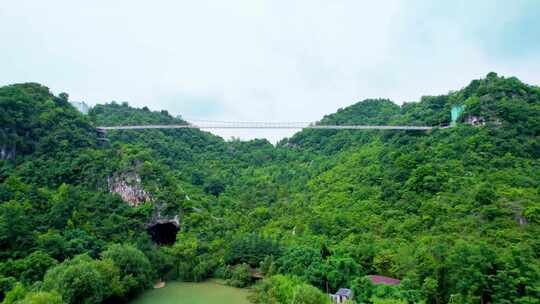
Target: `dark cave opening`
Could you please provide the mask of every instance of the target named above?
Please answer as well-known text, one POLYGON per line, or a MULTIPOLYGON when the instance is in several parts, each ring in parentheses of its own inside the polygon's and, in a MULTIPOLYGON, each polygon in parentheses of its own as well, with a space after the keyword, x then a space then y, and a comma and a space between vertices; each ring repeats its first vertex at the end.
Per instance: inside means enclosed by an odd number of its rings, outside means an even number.
POLYGON ((173 245, 176 240, 176 236, 179 230, 179 228, 176 224, 172 222, 166 223, 159 223, 149 226, 147 230, 151 236, 154 242, 159 245, 173 245))

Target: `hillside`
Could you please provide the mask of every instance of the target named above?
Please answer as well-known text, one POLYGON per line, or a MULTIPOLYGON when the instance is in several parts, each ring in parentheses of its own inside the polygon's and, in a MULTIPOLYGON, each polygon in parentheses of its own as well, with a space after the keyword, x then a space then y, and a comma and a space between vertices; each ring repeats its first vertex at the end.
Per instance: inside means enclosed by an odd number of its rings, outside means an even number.
POLYGON ((225 279, 231 285, 244 287, 252 284, 251 269, 266 277, 255 285, 254 303, 290 303, 293 296, 300 303, 328 303, 327 293, 345 287, 353 289, 357 303, 540 303, 540 116, 540 88, 491 73, 460 90, 399 105, 384 99, 365 100, 321 118, 318 124, 368 124, 448 126, 453 105, 465 106, 456 126, 428 131, 304 130, 272 147, 266 140, 226 141, 209 133, 191 129, 109 131, 104 142, 95 130, 96 125, 164 124, 184 122, 164 111, 156 112, 115 103, 95 106, 85 117, 70 106, 67 95, 53 96, 46 87, 34 83, 0 87, 0 297, 7 303, 116 303, 128 300, 160 279, 199 281, 212 277, 225 279), (400 285, 373 285, 367 275, 380 275, 401 279, 400 285), (476 125, 466 123, 473 118, 482 121, 476 125), (35 298, 49 299, 44 302, 31 302, 35 298), (158 243, 172 237, 172 243, 158 243))

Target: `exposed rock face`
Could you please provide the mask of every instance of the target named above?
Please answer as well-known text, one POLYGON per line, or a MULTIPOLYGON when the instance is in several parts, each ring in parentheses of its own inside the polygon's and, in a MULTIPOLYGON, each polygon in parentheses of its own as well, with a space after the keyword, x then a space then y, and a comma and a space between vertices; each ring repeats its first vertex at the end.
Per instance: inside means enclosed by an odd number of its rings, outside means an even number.
POLYGON ((524 216, 523 207, 519 206, 512 206, 511 208, 514 213, 514 218, 520 226, 523 226, 528 224, 528 221, 526 217, 524 216))
MULTIPOLYGON (((116 174, 108 178, 108 188, 110 193, 118 193, 126 203, 133 207, 135 207, 147 201, 153 201, 149 192, 145 191, 142 187, 140 176, 134 172, 125 172, 116 174)), ((154 202, 154 211, 153 215, 146 224, 146 229, 151 236, 154 242, 160 245, 173 245, 176 239, 176 235, 180 229, 180 215, 165 215, 163 211, 164 205, 158 202, 154 202)))
POLYGON ((154 213, 152 217, 152 218, 147 225, 149 227, 154 225, 165 224, 169 223, 179 228, 180 226, 180 218, 178 214, 174 215, 170 215, 168 216, 163 214, 163 210, 164 206, 161 204, 156 204, 154 209, 154 213))
POLYGON ((2 160, 11 159, 15 157, 15 147, 11 148, 7 146, 3 145, 4 146, 0 146, 0 160, 2 160))
POLYGON ((116 174, 108 178, 108 186, 109 192, 114 193, 118 193, 126 203, 133 207, 137 206, 146 201, 151 199, 150 194, 143 189, 141 184, 141 180, 140 176, 136 173, 123 173, 119 174, 116 174))
POLYGON ((526 218, 520 215, 515 217, 517 221, 520 226, 524 226, 524 225, 528 224, 528 222, 526 218))

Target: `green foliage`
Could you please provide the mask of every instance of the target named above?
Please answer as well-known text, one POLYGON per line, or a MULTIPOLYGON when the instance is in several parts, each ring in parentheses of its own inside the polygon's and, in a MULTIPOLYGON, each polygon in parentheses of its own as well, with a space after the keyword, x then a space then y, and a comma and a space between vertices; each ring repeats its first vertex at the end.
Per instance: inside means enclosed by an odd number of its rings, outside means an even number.
POLYGON ((0 276, 0 300, 3 300, 6 293, 9 291, 16 285, 17 281, 14 277, 8 277, 0 276))
POLYGON ((209 183, 205 186, 204 191, 207 193, 216 196, 216 197, 220 195, 225 189, 225 185, 221 180, 217 179, 213 179, 208 182, 209 183))
POLYGON ((169 256, 172 268, 169 275, 173 279, 179 279, 185 281, 202 281, 210 276, 215 270, 217 263, 214 256, 211 255, 208 247, 203 244, 196 238, 192 236, 187 235, 185 236, 179 237, 174 245, 170 247, 163 248, 163 253, 168 256, 169 256))
POLYGON ((31 292, 26 295, 21 301, 15 302, 18 304, 62 304, 64 303, 61 296, 58 293, 54 292, 31 292))
POLYGON ((244 234, 234 238, 230 245, 229 249, 225 256, 225 260, 227 264, 233 264, 246 263, 254 267, 258 266, 267 256, 279 256, 281 250, 278 244, 274 241, 256 234, 244 234))
POLYGON ((43 281, 43 289, 46 291, 55 291, 61 294, 63 300, 67 303, 83 303, 87 304, 100 303, 104 300, 115 295, 120 292, 119 276, 119 270, 112 264, 104 265, 101 263, 109 263, 106 261, 96 261, 85 255, 81 255, 51 268, 46 274, 43 281))
POLYGON ((11 200, 13 201, 8 201, 0 205, 0 246, 6 248, 12 248, 16 250, 22 249, 25 247, 31 246, 32 242, 31 231, 31 227, 26 219, 26 215, 29 208, 28 204, 21 203, 11 200))
POLYGON ((14 260, 8 260, 0 264, 0 274, 6 277, 13 277, 25 284, 29 285, 34 282, 42 280, 45 273, 48 269, 56 265, 57 261, 44 252, 36 251, 22 259, 14 260))
POLYGON ((450 121, 450 109, 457 104, 465 107, 456 127, 425 131, 325 130, 304 130, 272 147, 266 140, 228 141, 196 129, 109 131, 106 136, 109 142, 99 140, 94 125, 181 124, 186 122, 165 112, 131 108, 127 103, 98 105, 85 117, 68 104, 69 95, 53 96, 46 87, 34 83, 0 87, 0 295, 6 294, 10 302, 46 298, 57 302, 56 291, 66 303, 122 302, 158 278, 200 281, 216 275, 248 285, 248 271, 254 270, 267 276, 256 288, 257 303, 317 303, 328 299, 319 290, 333 292, 342 287, 353 288, 359 303, 535 303, 540 297, 540 238, 540 88, 490 73, 486 78, 472 81, 466 88, 444 95, 423 97, 420 101, 397 105, 388 100, 366 100, 324 117, 318 124, 365 124, 446 126, 450 121), (159 217, 179 217, 181 228, 174 245, 158 247, 149 240, 145 225, 159 217), (145 190, 151 197, 137 207, 130 207, 116 194, 109 193, 110 181, 126 175, 135 176, 129 184, 145 190), (400 286, 373 285, 364 277, 372 273, 402 279, 400 286), (471 117, 482 118, 486 125, 473 126, 466 123, 471 117))
POLYGON ((240 287, 240 288, 248 286, 251 282, 251 269, 249 265, 244 263, 236 266, 233 268, 230 277, 226 284, 236 287, 240 287))
POLYGON ((121 278, 120 279, 124 289, 128 294, 131 293, 142 290, 147 287, 151 286, 152 279, 154 278, 153 270, 148 259, 141 251, 134 247, 126 244, 124 245, 115 244, 108 247, 101 255, 102 259, 107 260, 111 260, 113 264, 120 269, 121 278))
POLYGON ((255 287, 254 293, 251 300, 255 303, 268 304, 286 303, 303 304, 329 304, 330 302, 329 297, 314 287, 305 283, 298 278, 280 275, 276 275, 259 282, 255 287))
POLYGON ((2 304, 14 304, 19 302, 23 300, 26 296, 28 292, 26 288, 21 283, 17 283, 9 292, 7 292, 3 301, 2 304))
POLYGON ((65 303, 59 293, 55 292, 56 291, 50 292, 39 291, 35 292, 33 291, 29 291, 21 284, 17 284, 6 296, 2 304, 63 304, 65 303))

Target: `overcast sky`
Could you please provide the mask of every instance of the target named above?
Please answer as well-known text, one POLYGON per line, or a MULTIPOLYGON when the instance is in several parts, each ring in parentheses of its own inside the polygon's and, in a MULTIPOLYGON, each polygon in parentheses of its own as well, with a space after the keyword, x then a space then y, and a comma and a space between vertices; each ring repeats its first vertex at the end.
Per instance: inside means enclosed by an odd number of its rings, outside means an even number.
MULTIPOLYGON (((90 104, 127 100, 133 106, 162 110, 191 119, 254 121, 316 121, 326 114, 366 98, 387 97, 398 103, 417 100, 423 95, 443 94, 464 87, 471 79, 483 77, 491 70, 506 76, 515 76, 529 83, 540 84, 540 0, 433 1, 288 0, 142 1, 106 1, 4 0, 0 6, 0 85, 24 82, 39 82, 49 87, 54 93, 67 92, 73 100, 83 100, 90 104)), ((219 131, 223 137, 238 136, 243 138, 266 137, 274 141, 290 131, 219 131)))

